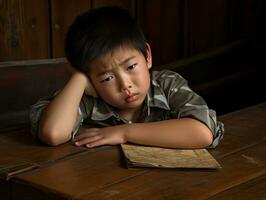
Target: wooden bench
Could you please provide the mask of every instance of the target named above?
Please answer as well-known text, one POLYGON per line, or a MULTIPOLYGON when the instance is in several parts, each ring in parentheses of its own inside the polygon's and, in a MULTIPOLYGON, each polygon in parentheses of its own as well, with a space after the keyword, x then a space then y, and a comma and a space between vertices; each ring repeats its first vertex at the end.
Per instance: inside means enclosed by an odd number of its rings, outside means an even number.
POLYGON ((33 104, 40 98, 44 96, 50 95, 64 85, 67 79, 67 76, 65 72, 65 65, 67 65, 66 59, 35 60, 10 62, 4 62, 0 63, 0 89, 1 93, 0 104, 0 131, 6 128, 11 128, 20 124, 29 124, 28 110, 29 112, 29 106, 33 104))
MULTIPOLYGON (((169 69, 179 73, 188 80, 189 85, 205 99, 210 107, 216 110, 219 115, 261 102, 266 101, 266 92, 260 92, 264 90, 265 80, 263 70, 265 64, 263 52, 257 50, 253 48, 245 41, 237 41, 210 52, 181 60, 162 66, 154 66, 154 70, 165 69, 169 69)), ((36 60, 0 63, 0 89, 1 93, 0 104, 0 130, 11 128, 20 124, 29 124, 28 114, 29 106, 33 104, 41 97, 53 94, 57 90, 63 87, 67 79, 65 68, 67 61, 63 58, 59 59, 41 60, 36 60)))
POLYGON ((74 147, 70 143, 56 147, 49 147, 39 144, 30 137, 26 136, 28 132, 28 128, 21 128, 12 132, 14 133, 0 135, 0 178, 0 193, 1 199, 23 200, 30 199, 50 200, 59 199, 182 199, 265 199, 266 195, 266 156, 266 102, 261 104, 223 115, 218 119, 225 123, 225 136, 220 145, 215 149, 209 149, 210 153, 216 158, 223 168, 218 170, 182 169, 162 169, 140 168, 126 169, 121 150, 118 146, 107 146, 89 150, 81 147, 74 147))

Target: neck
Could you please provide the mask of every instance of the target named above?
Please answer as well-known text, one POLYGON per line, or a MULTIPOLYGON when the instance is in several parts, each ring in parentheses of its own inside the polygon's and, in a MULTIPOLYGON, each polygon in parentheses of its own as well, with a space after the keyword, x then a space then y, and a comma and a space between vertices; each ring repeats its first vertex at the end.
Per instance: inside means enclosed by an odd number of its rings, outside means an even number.
POLYGON ((117 111, 117 112, 121 118, 125 119, 129 121, 135 122, 139 118, 141 111, 141 106, 140 108, 134 109, 123 110, 117 111))

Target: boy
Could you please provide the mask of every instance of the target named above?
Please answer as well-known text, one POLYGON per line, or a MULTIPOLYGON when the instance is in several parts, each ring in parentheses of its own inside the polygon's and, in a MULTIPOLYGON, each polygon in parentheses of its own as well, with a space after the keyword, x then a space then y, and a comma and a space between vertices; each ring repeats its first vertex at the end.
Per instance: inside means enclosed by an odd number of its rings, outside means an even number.
POLYGON ((114 145, 129 142, 138 144, 174 148, 194 148, 215 147, 223 136, 223 124, 216 121, 215 111, 209 109, 203 99, 189 88, 186 81, 179 74, 167 70, 150 72, 152 65, 152 59, 151 50, 142 32, 133 19, 125 10, 114 7, 104 7, 91 10, 79 16, 70 27, 65 40, 65 50, 66 56, 72 67, 70 67, 71 75, 70 79, 63 89, 52 98, 41 99, 38 103, 31 107, 30 115, 33 134, 49 145, 59 145, 73 139, 75 145, 79 146, 83 145, 89 148, 104 145, 114 145))

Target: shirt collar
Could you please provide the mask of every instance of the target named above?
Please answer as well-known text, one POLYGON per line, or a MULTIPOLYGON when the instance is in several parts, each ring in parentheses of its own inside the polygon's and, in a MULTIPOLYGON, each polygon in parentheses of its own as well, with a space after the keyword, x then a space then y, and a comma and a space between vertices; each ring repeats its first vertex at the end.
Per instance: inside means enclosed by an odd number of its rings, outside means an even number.
POLYGON ((107 119, 113 116, 116 117, 118 117, 116 113, 112 110, 112 108, 101 99, 99 98, 94 98, 93 100, 94 102, 91 117, 92 120, 102 121, 107 119))
MULTIPOLYGON (((158 83, 154 80, 151 81, 151 86, 149 90, 146 98, 144 102, 144 103, 147 108, 147 115, 150 115, 150 109, 151 107, 155 107, 167 110, 170 110, 170 108, 166 97, 163 91, 158 83)), ((111 106, 105 103, 102 99, 98 98, 94 98, 93 100, 94 102, 91 117, 92 120, 102 121, 107 119, 111 117, 119 118, 118 114, 117 114, 111 106)))
POLYGON ((165 94, 160 86, 156 81, 157 80, 152 80, 151 85, 151 87, 149 91, 147 96, 148 108, 152 107, 156 107, 167 110, 170 110, 170 105, 169 107, 168 101, 165 95, 165 94))

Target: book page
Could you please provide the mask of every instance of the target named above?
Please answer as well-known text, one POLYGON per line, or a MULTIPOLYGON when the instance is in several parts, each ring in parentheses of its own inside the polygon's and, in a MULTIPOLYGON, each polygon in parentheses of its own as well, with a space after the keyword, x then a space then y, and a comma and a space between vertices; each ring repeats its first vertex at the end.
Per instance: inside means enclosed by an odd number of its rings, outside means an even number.
POLYGON ((173 168, 221 168, 220 164, 218 163, 206 149, 194 149, 190 150, 186 149, 174 149, 155 147, 143 146, 131 144, 122 144, 121 146, 127 161, 128 167, 150 167, 173 168))

